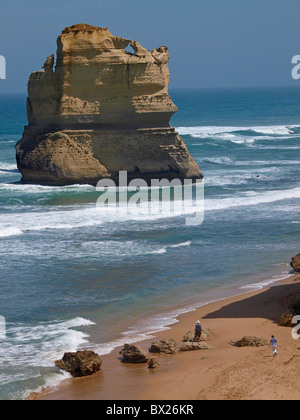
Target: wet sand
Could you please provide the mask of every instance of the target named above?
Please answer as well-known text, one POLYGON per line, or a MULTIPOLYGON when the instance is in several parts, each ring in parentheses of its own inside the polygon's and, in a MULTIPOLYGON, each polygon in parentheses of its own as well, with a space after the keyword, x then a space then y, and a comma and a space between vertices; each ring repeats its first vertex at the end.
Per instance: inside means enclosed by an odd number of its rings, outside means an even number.
MULTIPOLYGON (((31 399, 44 400, 205 400, 300 400, 300 341, 292 338, 292 328, 280 327, 277 324, 282 314, 296 297, 300 298, 300 274, 267 288, 209 304, 178 317, 178 323, 172 325, 169 330, 157 333, 154 337, 166 339, 172 338, 181 343, 184 333, 193 329, 196 322, 199 318, 204 328, 210 328, 214 335, 207 341, 215 349, 180 353, 175 355, 158 357, 160 368, 152 370, 145 365, 130 365, 121 363, 119 354, 120 348, 115 349, 111 354, 103 356, 102 372, 87 378, 69 379, 61 383, 57 388, 49 389, 38 395, 32 395, 31 399), (271 338, 272 334, 278 338, 278 355, 275 359, 269 346, 254 348, 239 348, 229 345, 229 341, 241 339, 244 335, 271 338)), ((147 350, 154 339, 136 344, 147 350)))

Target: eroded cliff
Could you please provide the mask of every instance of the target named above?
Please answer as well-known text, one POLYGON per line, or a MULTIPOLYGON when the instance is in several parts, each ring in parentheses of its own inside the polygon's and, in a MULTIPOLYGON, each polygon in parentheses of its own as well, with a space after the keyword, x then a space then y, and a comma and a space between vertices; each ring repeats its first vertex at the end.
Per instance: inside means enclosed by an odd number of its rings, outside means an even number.
POLYGON ((138 176, 147 180, 155 178, 190 178, 194 179, 203 178, 199 168, 189 153, 183 140, 169 124, 170 119, 177 109, 167 92, 170 78, 168 66, 169 54, 167 47, 161 47, 151 52, 144 48, 136 41, 114 36, 106 29, 83 24, 78 24, 63 30, 57 41, 57 56, 51 55, 46 61, 42 71, 32 73, 29 79, 27 106, 28 124, 16 149, 18 167, 23 176, 23 182, 56 185, 76 183, 88 183, 95 184, 102 178, 113 178, 117 183, 119 171, 127 171, 130 179, 138 176), (130 45, 132 52, 126 50, 130 45))

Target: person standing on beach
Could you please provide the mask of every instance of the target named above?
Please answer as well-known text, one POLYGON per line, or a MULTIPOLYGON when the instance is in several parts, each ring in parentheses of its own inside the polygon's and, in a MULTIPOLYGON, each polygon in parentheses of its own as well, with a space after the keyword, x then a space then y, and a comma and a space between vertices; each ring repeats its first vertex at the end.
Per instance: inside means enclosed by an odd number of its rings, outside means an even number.
POLYGON ((202 327, 200 321, 198 320, 195 327, 195 334, 194 341, 200 341, 200 340, 202 333, 202 327))
POLYGON ((270 345, 272 348, 273 357, 277 356, 277 340, 274 336, 273 334, 270 341, 270 345))

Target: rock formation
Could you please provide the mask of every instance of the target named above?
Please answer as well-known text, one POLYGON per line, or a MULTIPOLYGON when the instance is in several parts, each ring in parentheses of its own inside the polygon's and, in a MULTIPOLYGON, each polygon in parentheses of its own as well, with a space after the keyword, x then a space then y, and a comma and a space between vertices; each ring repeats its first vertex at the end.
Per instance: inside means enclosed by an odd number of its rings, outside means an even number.
POLYGON ((101 370, 102 361, 99 355, 91 351, 79 351, 75 353, 65 353, 62 360, 55 361, 56 366, 60 369, 69 372, 74 377, 80 377, 89 376, 101 370))
POLYGON ((149 360, 149 354, 145 351, 137 346, 130 344, 125 344, 122 350, 120 351, 120 355, 123 356, 122 362, 125 363, 132 363, 136 364, 143 363, 147 363, 149 360))
POLYGON ((295 316, 300 315, 300 298, 295 298, 295 299, 291 304, 287 310, 283 313, 280 320, 278 324, 280 326, 289 327, 293 327, 293 319, 295 316))
POLYGON ((171 339, 167 340, 162 340, 154 342, 151 343, 151 346, 149 350, 150 353, 157 353, 172 354, 176 354, 178 351, 178 347, 176 342, 174 339, 171 339))
POLYGON ((148 368, 151 369, 155 369, 161 366, 160 365, 160 364, 156 358, 151 358, 148 363, 148 368))
POLYGON ((291 266, 294 270, 294 271, 299 272, 300 272, 300 254, 295 255, 297 256, 292 257, 291 266))
MULTIPOLYGON (((202 330, 202 335, 201 333, 200 341, 206 341, 207 339, 212 337, 213 335, 212 331, 208 328, 202 330)), ((194 342, 195 332, 193 331, 188 331, 185 335, 184 333, 183 340, 185 342, 194 342)))
POLYGON ((201 342, 187 342, 181 345, 179 349, 180 352, 194 351, 201 350, 205 350, 214 349, 214 347, 203 341, 201 342))
POLYGON ((112 178, 117 184, 119 171, 128 171, 128 179, 143 178, 148 182, 152 179, 201 179, 202 175, 198 166, 191 156, 183 140, 169 124, 170 119, 177 109, 168 94, 169 76, 169 50, 163 46, 150 52, 137 42, 110 34, 109 30, 79 23, 63 30, 57 41, 57 56, 51 55, 46 61, 42 71, 33 72, 29 78, 27 106, 28 125, 16 147, 16 154, 18 167, 23 176, 23 182, 53 185, 63 185, 75 183, 89 183, 94 185, 102 178, 112 178), (130 46, 133 52, 125 50, 130 46))
POLYGON ((246 336, 241 339, 242 340, 235 341, 231 341, 229 344, 233 346, 240 347, 259 347, 266 346, 269 344, 269 340, 265 338, 248 336, 246 336))

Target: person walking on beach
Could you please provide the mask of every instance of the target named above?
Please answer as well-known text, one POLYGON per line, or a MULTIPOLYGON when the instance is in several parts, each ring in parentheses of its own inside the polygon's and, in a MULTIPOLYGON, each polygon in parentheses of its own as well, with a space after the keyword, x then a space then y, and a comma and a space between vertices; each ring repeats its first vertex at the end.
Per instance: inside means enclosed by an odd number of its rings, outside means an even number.
POLYGON ((272 348, 273 357, 277 356, 277 340, 274 336, 273 334, 270 341, 270 345, 272 348))
POLYGON ((194 341, 200 341, 200 340, 202 333, 202 327, 200 321, 198 320, 195 327, 195 334, 194 341))

